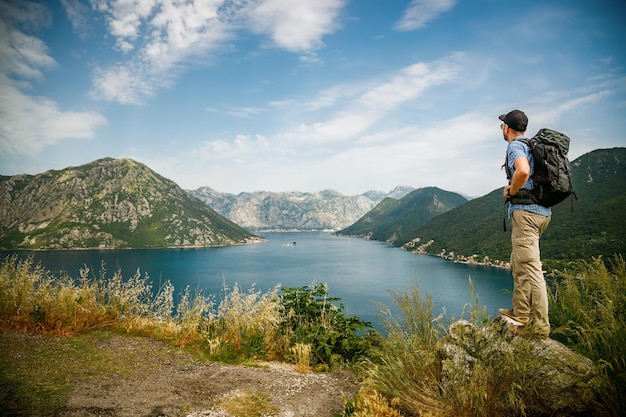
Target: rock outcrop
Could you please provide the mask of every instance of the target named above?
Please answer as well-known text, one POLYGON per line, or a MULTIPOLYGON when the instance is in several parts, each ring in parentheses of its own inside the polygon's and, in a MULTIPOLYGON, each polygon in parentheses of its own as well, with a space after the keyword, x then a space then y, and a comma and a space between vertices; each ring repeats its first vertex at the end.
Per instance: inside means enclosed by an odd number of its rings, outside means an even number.
POLYGON ((443 390, 455 390, 458 386, 469 383, 473 373, 479 370, 487 375, 491 381, 498 381, 495 392, 485 392, 483 400, 489 400, 489 396, 507 398, 508 404, 515 403, 516 398, 523 399, 521 403, 536 409, 527 411, 531 415, 537 414, 557 416, 592 415, 595 404, 597 387, 601 386, 601 376, 590 359, 576 353, 557 341, 549 338, 534 338, 510 320, 500 317, 486 327, 479 328, 466 321, 459 321, 450 326, 447 333, 439 343, 437 353, 441 360, 441 386, 443 390))

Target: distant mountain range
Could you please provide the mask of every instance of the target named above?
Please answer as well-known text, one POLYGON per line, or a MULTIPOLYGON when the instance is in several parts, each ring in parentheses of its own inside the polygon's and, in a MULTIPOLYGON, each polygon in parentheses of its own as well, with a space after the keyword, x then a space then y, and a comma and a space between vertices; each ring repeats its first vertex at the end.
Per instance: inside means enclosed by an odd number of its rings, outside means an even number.
POLYGON ((148 248, 157 247, 200 247, 234 245, 257 239, 252 234, 235 224, 184 191, 173 182, 160 176, 144 165, 129 159, 117 159, 105 158, 82 166, 50 171, 36 175, 0 176, 0 249, 148 248))
MULTIPOLYGON (((354 234, 370 237, 377 240, 390 241, 409 250, 437 255, 458 261, 483 262, 490 264, 507 264, 510 253, 510 220, 506 218, 501 188, 481 197, 458 205, 429 219, 423 216, 434 199, 433 188, 428 194, 422 190, 415 191, 398 201, 385 200, 352 226, 339 232, 343 234, 354 234), (508 223, 508 231, 504 232, 503 221, 508 223), (408 215, 410 207, 416 214, 408 215)), ((578 200, 567 200, 554 208, 551 223, 541 240, 542 259, 552 264, 600 256, 611 259, 614 254, 624 254, 626 250, 626 148, 598 149, 571 161, 572 179, 578 200)), ((438 190, 437 199, 443 194, 438 190)))
POLYGON ((333 190, 326 190, 312 193, 296 192, 270 192, 260 191, 249 193, 241 193, 237 195, 219 192, 207 187, 202 187, 195 190, 187 190, 190 194, 199 199, 218 212, 235 223, 251 231, 258 232, 276 230, 290 231, 331 230, 338 230, 351 225, 383 199, 388 197, 401 198, 415 189, 405 186, 399 186, 388 193, 377 191, 369 191, 360 195, 353 195, 347 196, 333 190))

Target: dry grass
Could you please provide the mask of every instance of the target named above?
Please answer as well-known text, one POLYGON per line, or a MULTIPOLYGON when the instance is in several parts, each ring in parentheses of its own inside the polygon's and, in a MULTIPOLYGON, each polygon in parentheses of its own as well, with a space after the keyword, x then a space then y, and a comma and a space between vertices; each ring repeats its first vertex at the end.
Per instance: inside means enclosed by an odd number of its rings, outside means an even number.
POLYGON ((575 269, 559 273, 552 284, 550 293, 550 318, 553 329, 552 337, 562 342, 597 363, 612 383, 612 388, 603 392, 603 402, 616 413, 626 408, 626 264, 622 256, 616 256, 608 262, 600 258, 587 262, 580 262, 575 269))
POLYGON ((351 408, 349 415, 353 417, 403 417, 396 407, 400 401, 396 398, 389 400, 371 387, 363 386, 359 391, 353 405, 349 405, 348 408, 351 408))
POLYGON ((296 371, 303 373, 311 372, 310 362, 311 360, 311 345, 307 344, 296 343, 290 350, 294 358, 296 365, 296 371))
MULTIPOLYGON (((295 343, 292 332, 285 331, 278 286, 264 293, 253 288, 243 292, 236 283, 232 289, 225 288, 218 306, 213 299, 187 287, 179 295, 175 303, 175 289, 169 281, 155 289, 149 276, 138 271, 126 279, 118 269, 110 276, 104 266, 96 273, 87 268, 81 269, 79 278, 75 279, 68 276, 56 277, 29 258, 23 259, 14 255, 4 259, 0 268, 0 331, 11 331, 38 334, 69 336, 95 329, 119 330, 131 334, 139 334, 161 340, 169 340, 178 345, 196 345, 207 352, 211 359, 233 362, 244 361, 251 358, 289 360, 293 357, 292 347, 295 343)), ((300 351, 298 362, 306 369, 304 351, 300 351)))
POLYGON ((435 353, 436 344, 444 330, 441 316, 434 318, 432 297, 422 295, 417 286, 412 286, 405 292, 391 292, 392 297, 400 312, 399 317, 394 317, 387 311, 387 320, 388 336, 378 355, 366 370, 366 383, 371 389, 397 404, 398 409, 409 416, 430 415, 436 416, 445 415, 445 406, 439 386, 439 360, 435 353))
POLYGON ((68 277, 54 278, 48 272, 38 265, 34 265, 32 259, 19 260, 18 256, 12 256, 4 261, 0 269, 0 330, 4 331, 8 330, 40 334, 72 335, 87 329, 108 325, 114 321, 114 312, 99 303, 96 285, 83 279, 78 285, 68 277))
POLYGON ((174 307, 174 287, 168 282, 159 288, 155 294, 149 277, 141 274, 139 270, 128 279, 123 278, 119 269, 109 278, 103 265, 97 276, 92 276, 92 272, 87 268, 82 269, 77 280, 66 275, 59 278, 53 276, 30 258, 22 259, 15 255, 5 259, 0 267, 0 331, 13 331, 29 333, 70 336, 89 330, 101 328, 119 329, 131 333, 140 333, 160 339, 171 339, 179 343, 186 343, 200 339, 202 326, 206 320, 211 318, 213 304, 211 300, 198 294, 192 294, 188 287, 181 295, 176 310, 174 307))
POLYGON ((223 398, 218 402, 217 407, 225 411, 230 415, 240 417, 264 417, 275 416, 280 410, 279 408, 271 405, 271 397, 265 393, 253 393, 246 390, 237 391, 223 398))

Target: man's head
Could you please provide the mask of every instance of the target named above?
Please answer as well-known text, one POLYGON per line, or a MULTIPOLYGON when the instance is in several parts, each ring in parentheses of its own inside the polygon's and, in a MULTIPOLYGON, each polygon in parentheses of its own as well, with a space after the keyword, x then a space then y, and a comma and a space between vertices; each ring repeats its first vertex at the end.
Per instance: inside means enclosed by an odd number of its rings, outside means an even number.
POLYGON ((528 123, 528 119, 526 115, 523 111, 515 109, 506 114, 500 115, 499 118, 503 123, 502 128, 503 132, 503 136, 506 141, 509 141, 522 134, 526 131, 528 123))

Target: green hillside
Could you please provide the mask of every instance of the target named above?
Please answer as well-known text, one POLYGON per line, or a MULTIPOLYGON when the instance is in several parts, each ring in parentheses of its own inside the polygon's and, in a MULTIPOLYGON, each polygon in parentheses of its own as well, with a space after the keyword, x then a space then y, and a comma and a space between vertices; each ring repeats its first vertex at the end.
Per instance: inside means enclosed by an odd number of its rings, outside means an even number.
POLYGON ((442 190, 435 187, 428 187, 415 190, 399 200, 387 198, 382 201, 373 209, 351 226, 337 233, 343 235, 364 236, 375 240, 388 241, 396 241, 400 236, 405 235, 416 227, 439 215, 467 202, 466 198, 458 194, 442 190))
MULTIPOLYGON (((574 210, 569 199, 554 208, 551 223, 541 240, 542 259, 556 262, 590 258, 594 256, 610 257, 616 253, 626 253, 626 147, 592 151, 571 162, 573 183, 578 199, 574 201, 574 210)), ((425 253, 437 254, 454 252, 456 258, 474 256, 480 262, 486 256, 493 260, 508 261, 510 250, 510 220, 506 219, 508 232, 503 232, 504 207, 501 190, 497 189, 487 195, 469 202, 414 228, 396 240, 395 244, 401 246, 418 239, 416 247, 432 240, 430 245, 421 248, 425 253)))
POLYGON ((49 171, 36 175, 1 176, 0 182, 0 249, 54 249, 101 248, 201 247, 239 244, 255 237, 184 191, 173 182, 157 174, 144 165, 130 159, 117 159, 105 158, 81 166, 49 171))

